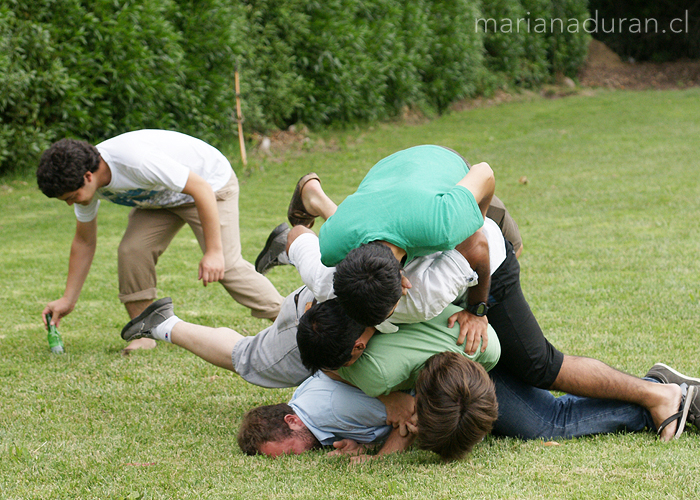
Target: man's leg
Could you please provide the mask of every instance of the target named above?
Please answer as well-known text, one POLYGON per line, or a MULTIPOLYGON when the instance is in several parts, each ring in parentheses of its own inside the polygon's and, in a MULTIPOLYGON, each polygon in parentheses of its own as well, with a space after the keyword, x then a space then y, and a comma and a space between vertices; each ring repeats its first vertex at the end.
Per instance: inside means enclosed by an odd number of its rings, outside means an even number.
POLYGON ((337 205, 327 196, 321 186, 320 181, 313 179, 305 184, 301 191, 301 197, 305 210, 311 215, 319 216, 326 220, 334 214, 337 209, 337 205))
MULTIPOLYGON (((225 277, 219 281, 235 301, 250 309, 252 316, 273 320, 279 313, 283 298, 268 279, 256 271, 253 265, 244 259, 241 254, 238 202, 238 184, 234 176, 229 183, 216 193, 221 235, 225 261, 225 277)), ((205 247, 204 235, 198 213, 195 207, 189 205, 185 207, 178 207, 171 210, 190 225, 203 251, 205 247)))
MULTIPOLYGON (((643 406, 648 409, 657 428, 667 417, 678 411, 681 401, 681 388, 675 384, 657 384, 621 372, 595 359, 565 355, 560 371, 551 388, 555 390, 592 398, 615 399, 643 406)), ((661 440, 670 440, 676 431, 677 424, 673 423, 665 428, 661 436, 661 440)))
MULTIPOLYGON (((120 243, 118 253, 119 298, 124 305, 131 320, 144 311, 156 298, 156 262, 185 222, 167 210, 146 210, 135 208, 129 214, 128 226, 120 243)), ((152 349, 157 345, 153 339, 143 338, 132 341, 123 351, 126 355, 135 349, 152 349)))
POLYGON ((489 373, 495 384, 497 397, 499 404, 499 416, 493 430, 494 434, 525 439, 571 438, 588 435, 622 431, 637 432, 646 429, 655 430, 656 426, 649 412, 641 406, 616 400, 588 398, 568 395, 556 398, 548 391, 527 385, 503 369, 497 367, 489 373))
POLYGON ((122 336, 127 339, 143 337, 171 342, 186 349, 206 361, 215 365, 235 372, 248 382, 262 387, 277 388, 296 387, 312 374, 303 366, 296 341, 298 319, 303 315, 307 302, 313 301, 313 295, 306 287, 302 287, 285 298, 278 317, 270 326, 253 336, 244 337, 230 328, 215 328, 187 323, 175 316, 171 302, 153 310, 137 321, 128 323, 122 331, 122 336))
MULTIPOLYGON (((544 336, 522 293, 519 281, 519 264, 510 251, 507 259, 493 276, 491 290, 493 307, 489 309, 488 317, 501 342, 502 353, 499 365, 527 384, 544 389, 554 389, 580 396, 609 399, 615 399, 640 405, 649 410, 657 427, 665 419, 678 411, 681 399, 680 386, 672 384, 656 384, 636 378, 618 371, 597 360, 563 355, 550 344, 544 336)), ((661 436, 661 440, 671 440, 678 426, 674 422, 665 428, 661 436)))
POLYGON ((231 354, 236 344, 245 337, 231 329, 223 327, 215 328, 180 321, 173 326, 170 334, 172 343, 184 348, 204 360, 215 365, 235 372, 231 354))

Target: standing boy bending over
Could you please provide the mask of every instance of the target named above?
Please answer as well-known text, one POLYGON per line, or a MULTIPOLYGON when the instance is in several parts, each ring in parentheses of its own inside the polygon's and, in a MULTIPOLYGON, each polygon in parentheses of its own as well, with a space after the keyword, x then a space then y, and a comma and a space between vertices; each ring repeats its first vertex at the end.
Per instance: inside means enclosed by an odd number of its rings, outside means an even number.
MULTIPOLYGON (((57 198, 75 207, 77 226, 71 249, 67 282, 63 297, 48 304, 41 315, 51 314, 55 325, 73 310, 90 269, 96 247, 98 198, 105 198, 115 203, 133 207, 118 253, 119 297, 133 320, 156 299, 156 262, 185 222, 191 227, 203 251, 198 274, 204 285, 219 281, 236 301, 251 309, 254 317, 275 319, 283 299, 270 282, 242 258, 238 222, 238 182, 228 160, 215 148, 198 139, 177 132, 160 130, 140 130, 123 134, 93 146, 83 141, 64 139, 52 145, 42 156, 37 172, 38 185, 46 196, 57 198)), ((156 347, 153 339, 139 339, 129 344, 125 351, 156 347)))

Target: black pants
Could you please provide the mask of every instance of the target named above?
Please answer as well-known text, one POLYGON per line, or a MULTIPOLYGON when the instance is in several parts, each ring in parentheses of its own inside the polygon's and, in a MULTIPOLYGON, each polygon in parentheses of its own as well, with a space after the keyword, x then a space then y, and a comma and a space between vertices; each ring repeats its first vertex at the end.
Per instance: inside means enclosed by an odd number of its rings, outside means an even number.
POLYGON ((502 353, 497 367, 507 371, 520 380, 538 388, 549 389, 557 378, 563 362, 563 354, 551 345, 545 337, 522 292, 520 285, 520 267, 510 242, 506 241, 506 259, 492 276, 491 281, 489 301, 490 307, 487 314, 489 322, 499 337, 502 353))

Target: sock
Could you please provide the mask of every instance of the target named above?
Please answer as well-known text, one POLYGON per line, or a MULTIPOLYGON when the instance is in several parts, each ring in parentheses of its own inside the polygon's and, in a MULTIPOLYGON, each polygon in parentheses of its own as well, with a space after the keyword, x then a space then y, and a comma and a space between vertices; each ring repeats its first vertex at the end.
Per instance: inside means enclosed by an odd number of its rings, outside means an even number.
POLYGON ((289 258, 286 251, 283 251, 278 255, 277 260, 280 265, 286 265, 290 264, 289 258))
POLYGON ((166 341, 171 343, 171 333, 174 325, 183 320, 174 315, 161 323, 155 327, 151 330, 151 334, 154 339, 166 341))

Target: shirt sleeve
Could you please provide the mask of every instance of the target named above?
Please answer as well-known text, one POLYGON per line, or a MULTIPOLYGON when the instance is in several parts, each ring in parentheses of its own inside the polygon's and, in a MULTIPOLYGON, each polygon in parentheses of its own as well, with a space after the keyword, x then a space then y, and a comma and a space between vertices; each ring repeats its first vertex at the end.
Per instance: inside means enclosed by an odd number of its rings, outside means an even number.
POLYGON ((330 445, 335 441, 346 438, 363 443, 369 443, 382 439, 389 434, 391 427, 386 425, 386 410, 384 404, 377 399, 366 395, 358 389, 342 382, 331 379, 321 372, 305 382, 295 392, 290 404, 307 427, 323 445, 330 445))
POLYGON ((482 226, 484 221, 480 208, 471 192, 462 186, 456 185, 437 199, 433 209, 427 213, 434 213, 433 218, 424 219, 423 233, 426 246, 440 241, 444 249, 451 249, 468 238, 482 226))
POLYGON ((333 276, 335 271, 335 267, 326 267, 321 262, 321 255, 318 238, 315 234, 305 233, 296 238, 292 243, 288 252, 290 261, 296 268, 300 275, 302 281, 312 292, 317 301, 322 302, 336 297, 333 287, 333 276))
POLYGON ((97 196, 94 196, 93 199, 89 205, 85 206, 78 204, 74 204, 74 212, 78 221, 84 223, 89 222, 95 219, 97 215, 100 203, 100 201, 97 196))
POLYGON ((438 315, 468 287, 476 285, 478 281, 478 275, 471 268, 464 256, 456 250, 450 250, 415 259, 404 268, 404 273, 412 285, 405 296, 400 299, 396 309, 389 319, 394 324, 419 322, 431 319, 438 315))

